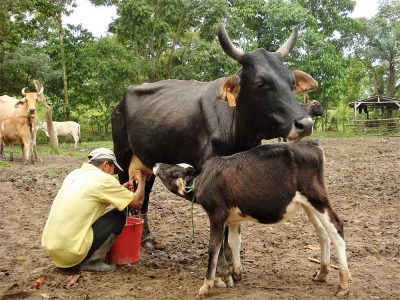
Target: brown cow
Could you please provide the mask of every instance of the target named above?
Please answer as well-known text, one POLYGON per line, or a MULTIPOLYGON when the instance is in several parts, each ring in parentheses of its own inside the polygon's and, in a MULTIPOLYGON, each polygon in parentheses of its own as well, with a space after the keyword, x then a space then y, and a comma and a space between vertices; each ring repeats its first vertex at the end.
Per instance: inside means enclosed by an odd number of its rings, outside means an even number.
POLYGON ((14 160, 13 159, 13 145, 17 143, 21 144, 23 155, 22 159, 25 164, 29 161, 34 162, 34 157, 33 144, 31 132, 34 125, 35 120, 35 116, 16 116, 18 117, 13 117, 3 120, 0 124, 0 156, 4 158, 4 147, 3 143, 10 145, 10 161, 14 160))
POLYGON ((0 121, 13 117, 18 116, 29 116, 34 117, 32 121, 35 126, 32 126, 32 130, 31 134, 32 138, 34 159, 37 161, 38 158, 36 146, 37 124, 37 112, 38 96, 43 93, 43 86, 39 92, 26 92, 26 87, 22 89, 21 94, 25 97, 21 100, 5 95, 0 97, 0 121))

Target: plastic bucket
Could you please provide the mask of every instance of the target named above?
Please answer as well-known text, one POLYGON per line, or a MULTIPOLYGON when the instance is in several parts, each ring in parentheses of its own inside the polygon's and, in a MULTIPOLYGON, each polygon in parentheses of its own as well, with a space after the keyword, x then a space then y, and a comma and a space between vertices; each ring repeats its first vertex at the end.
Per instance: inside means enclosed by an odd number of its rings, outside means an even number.
POLYGON ((125 225, 121 233, 114 242, 113 246, 112 246, 107 255, 107 258, 111 263, 120 265, 133 263, 139 261, 141 243, 142 229, 143 219, 131 217, 127 217, 125 225))

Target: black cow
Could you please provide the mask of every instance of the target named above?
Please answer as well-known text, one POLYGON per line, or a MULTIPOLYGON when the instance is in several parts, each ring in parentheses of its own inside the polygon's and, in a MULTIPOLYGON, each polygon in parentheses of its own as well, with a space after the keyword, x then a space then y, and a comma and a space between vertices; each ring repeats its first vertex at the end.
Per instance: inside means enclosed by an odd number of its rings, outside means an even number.
MULTIPOLYGON (((224 27, 221 23, 218 28, 218 38, 224 52, 241 64, 242 68, 234 75, 209 82, 168 80, 128 87, 122 99, 112 112, 112 133, 115 153, 118 161, 125 171, 118 175, 121 183, 132 179, 134 168, 148 169, 149 174, 142 211, 146 219, 150 192, 155 179, 150 169, 156 162, 175 163, 185 161, 200 169, 204 161, 212 155, 227 155, 250 149, 260 144, 261 140, 282 136, 291 139, 298 139, 311 134, 313 122, 293 96, 293 91, 304 92, 317 88, 317 82, 309 75, 300 71, 290 71, 282 62, 294 46, 297 38, 298 28, 294 28, 291 36, 276 52, 269 52, 262 48, 249 52, 245 52, 234 47, 227 34, 224 27)), ((148 222, 144 221, 143 240, 151 238, 148 222)))
POLYGON ((325 111, 319 101, 315 100, 307 100, 307 101, 303 106, 304 109, 307 114, 313 118, 316 117, 325 115, 325 111))
POLYGON ((247 151, 224 157, 215 156, 206 161, 199 175, 193 167, 187 164, 156 164, 153 169, 153 173, 158 176, 168 189, 176 194, 200 204, 208 214, 210 225, 209 258, 207 271, 203 286, 199 289, 199 294, 206 294, 214 284, 217 260, 224 237, 224 226, 229 228, 228 244, 232 250, 233 262, 233 276, 241 278, 240 247, 240 236, 239 223, 249 221, 266 224, 277 223, 289 219, 298 209, 303 208, 317 232, 321 249, 321 264, 319 273, 313 278, 318 281, 325 281, 330 263, 330 239, 338 253, 339 269, 339 288, 338 295, 346 295, 349 291, 348 282, 350 277, 345 250, 342 222, 332 208, 328 200, 324 183, 323 172, 324 155, 322 150, 315 141, 301 142, 270 144, 257 147, 247 151))

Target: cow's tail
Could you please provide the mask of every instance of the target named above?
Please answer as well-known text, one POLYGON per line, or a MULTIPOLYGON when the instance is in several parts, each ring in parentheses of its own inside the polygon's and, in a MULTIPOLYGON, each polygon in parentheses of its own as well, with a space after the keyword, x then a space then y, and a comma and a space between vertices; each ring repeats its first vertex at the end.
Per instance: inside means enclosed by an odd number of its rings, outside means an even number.
POLYGON ((129 175, 128 171, 131 158, 133 153, 129 144, 128 137, 126 122, 124 113, 125 109, 126 93, 125 91, 123 98, 117 105, 113 110, 111 115, 112 133, 114 151, 118 164, 122 167, 124 171, 119 173, 118 175, 120 183, 123 184, 129 180, 129 175))

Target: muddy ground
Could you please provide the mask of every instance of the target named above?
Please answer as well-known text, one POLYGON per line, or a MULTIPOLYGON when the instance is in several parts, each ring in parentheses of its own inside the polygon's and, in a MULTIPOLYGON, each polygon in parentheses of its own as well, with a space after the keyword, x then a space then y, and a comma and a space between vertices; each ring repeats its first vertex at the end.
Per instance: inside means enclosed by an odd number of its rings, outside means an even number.
MULTIPOLYGON (((53 155, 43 156, 44 163, 24 166, 18 160, 9 167, 0 167, 0 299, 195 299, 199 288, 202 284, 207 264, 208 226, 207 216, 199 206, 194 207, 195 243, 191 244, 191 233, 190 202, 181 199, 168 192, 157 179, 153 190, 149 213, 150 226, 157 240, 157 248, 151 251, 142 249, 140 261, 132 265, 119 267, 115 273, 101 275, 81 272, 79 281, 67 288, 62 285, 71 273, 56 269, 40 246, 41 233, 53 199, 65 175, 83 162, 74 158, 53 155), (40 276, 45 276, 45 282, 38 290, 31 289, 31 284, 40 276)), ((374 137, 343 139, 319 139, 326 153, 325 177, 332 205, 344 221, 347 252, 352 278, 350 299, 400 299, 400 243, 399 238, 400 204, 400 138, 374 137)), ((300 213, 287 223, 268 226, 248 223, 243 226, 242 243, 243 279, 233 288, 212 290, 208 299, 334 299, 339 272, 333 268, 326 283, 315 283, 310 279, 319 266, 307 259, 319 256, 317 237, 311 224, 307 221, 304 213, 300 213)), ((334 250, 332 263, 337 263, 334 250)))

